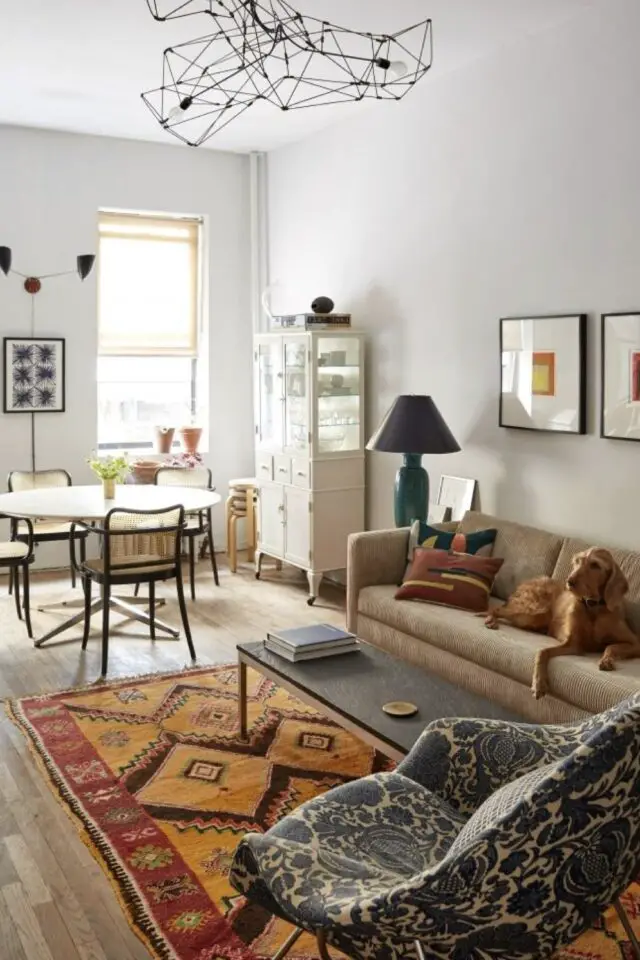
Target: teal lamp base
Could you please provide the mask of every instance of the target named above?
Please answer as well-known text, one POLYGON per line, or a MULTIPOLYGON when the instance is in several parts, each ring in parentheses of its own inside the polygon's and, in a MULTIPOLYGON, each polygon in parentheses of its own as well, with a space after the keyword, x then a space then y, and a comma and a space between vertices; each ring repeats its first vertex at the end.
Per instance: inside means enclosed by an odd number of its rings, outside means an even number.
POLYGON ((399 469, 396 475, 394 501, 394 513, 396 527, 410 526, 416 518, 426 523, 429 498, 429 480, 427 472, 421 465, 422 454, 404 454, 404 463, 399 469))

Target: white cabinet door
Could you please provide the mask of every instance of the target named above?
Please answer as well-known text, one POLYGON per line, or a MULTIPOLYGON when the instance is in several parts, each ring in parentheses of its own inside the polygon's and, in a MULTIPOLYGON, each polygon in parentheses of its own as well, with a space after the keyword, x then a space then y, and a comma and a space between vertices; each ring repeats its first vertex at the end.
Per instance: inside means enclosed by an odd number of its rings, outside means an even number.
POLYGON ((265 484, 260 486, 259 493, 259 543, 260 549, 269 554, 278 557, 284 557, 284 520, 285 516, 284 487, 278 484, 265 484))
POLYGON ((285 534, 285 559, 296 565, 306 568, 311 567, 310 558, 311 543, 310 538, 310 514, 309 510, 310 498, 309 492, 293 487, 285 487, 284 491, 285 497, 285 517, 286 521, 285 534))
POLYGON ((266 336, 256 339, 254 355, 255 367, 255 380, 254 391, 256 431, 256 442, 258 449, 276 452, 282 449, 283 439, 283 412, 284 396, 281 337, 266 336))

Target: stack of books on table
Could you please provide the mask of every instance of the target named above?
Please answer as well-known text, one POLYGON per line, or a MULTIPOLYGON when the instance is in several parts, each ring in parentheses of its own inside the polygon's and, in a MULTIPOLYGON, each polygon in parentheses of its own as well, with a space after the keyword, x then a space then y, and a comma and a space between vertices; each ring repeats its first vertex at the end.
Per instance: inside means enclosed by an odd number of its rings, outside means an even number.
POLYGON ((266 649, 292 662, 322 658, 350 652, 358 650, 357 638, 352 634, 328 624, 317 624, 309 626, 289 629, 276 632, 272 631, 268 633, 265 642, 266 649))

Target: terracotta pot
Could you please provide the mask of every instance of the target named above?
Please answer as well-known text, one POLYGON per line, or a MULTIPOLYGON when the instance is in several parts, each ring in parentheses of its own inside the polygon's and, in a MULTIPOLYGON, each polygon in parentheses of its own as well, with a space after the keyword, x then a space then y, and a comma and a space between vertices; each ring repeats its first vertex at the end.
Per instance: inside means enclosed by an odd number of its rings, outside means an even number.
POLYGON ((171 427, 155 427, 155 439, 154 448, 156 453, 161 454, 167 454, 171 452, 175 428, 171 427))
POLYGON ((133 463, 131 467, 132 472, 135 482, 141 484, 153 484, 155 475, 161 464, 155 461, 145 460, 138 460, 133 463))
POLYGON ((116 483, 115 478, 106 478, 102 480, 104 497, 107 500, 111 500, 115 499, 115 493, 116 483))
POLYGON ((182 427, 179 431, 185 452, 192 454, 196 453, 202 434, 202 427, 189 426, 191 427, 182 427))

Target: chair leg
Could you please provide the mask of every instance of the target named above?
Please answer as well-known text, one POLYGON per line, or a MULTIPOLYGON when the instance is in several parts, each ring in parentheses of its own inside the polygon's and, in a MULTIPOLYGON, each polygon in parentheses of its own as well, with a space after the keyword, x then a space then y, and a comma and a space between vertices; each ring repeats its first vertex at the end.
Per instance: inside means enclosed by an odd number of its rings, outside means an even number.
POLYGON ((632 946, 637 960, 640 960, 640 943, 619 898, 615 898, 614 905, 620 920, 632 946))
POLYGON ((229 521, 229 536, 227 550, 229 558, 229 566, 232 573, 237 573, 237 516, 232 514, 229 521))
MULTIPOLYGON (((321 960, 331 960, 331 958, 326 945, 326 932, 322 929, 318 929, 316 932, 316 937, 318 950, 321 960)), ((423 958, 419 959, 423 960, 423 958)))
POLYGON ((27 631, 29 638, 33 638, 30 610, 30 592, 29 569, 29 564, 25 563, 23 566, 23 583, 24 587, 23 594, 23 606, 27 631))
POLYGON ((139 593, 140 585, 139 583, 136 583, 134 589, 134 597, 138 597, 139 593))
POLYGON ((9 567, 8 588, 8 595, 11 596, 13 592, 13 568, 9 567))
POLYGON ((73 589, 77 588, 76 587, 76 573, 74 565, 72 560, 71 553, 71 540, 69 537, 69 546, 70 560, 69 564, 71 577, 71 584, 73 589))
POLYGON ((192 601, 196 599, 195 590, 195 537, 189 535, 188 539, 189 545, 189 565, 190 587, 192 601))
POLYGON ((155 626, 155 581, 149 581, 149 602, 150 636, 152 641, 155 641, 156 637, 155 626))
POLYGON ((83 628, 82 649, 86 651, 90 632, 91 610, 91 604, 92 582, 90 577, 86 576, 83 578, 84 600, 84 621, 83 628))
POLYGON ((101 678, 105 679, 107 674, 108 664, 109 621, 110 605, 110 592, 106 586, 103 590, 103 605, 102 636, 102 657, 101 678))
POLYGON ((84 536, 80 538, 80 562, 82 566, 86 561, 86 537, 84 536))
POLYGON ((293 946, 304 932, 303 928, 295 928, 285 942, 272 957, 271 960, 283 960, 293 946))
POLYGON ((20 601, 19 566, 13 566, 14 596, 17 614, 19 619, 22 620, 22 613, 20 601))
POLYGON ((219 586, 219 579, 212 529, 212 520, 211 511, 208 512, 207 527, 207 541, 208 541, 214 579, 216 586, 219 586))
POLYGON ((196 661, 196 655, 189 624, 186 605, 184 595, 184 589, 181 569, 178 567, 176 578, 176 586, 179 605, 182 622, 192 661, 196 661))

